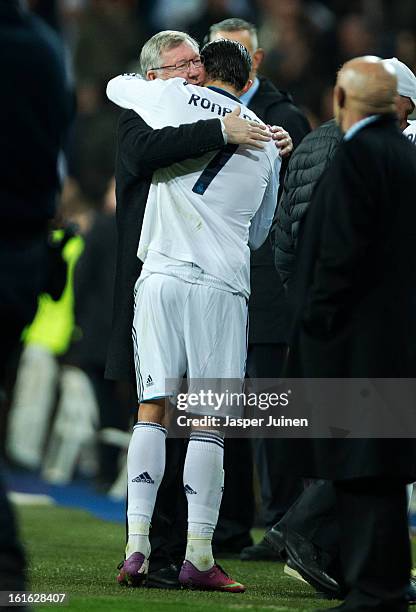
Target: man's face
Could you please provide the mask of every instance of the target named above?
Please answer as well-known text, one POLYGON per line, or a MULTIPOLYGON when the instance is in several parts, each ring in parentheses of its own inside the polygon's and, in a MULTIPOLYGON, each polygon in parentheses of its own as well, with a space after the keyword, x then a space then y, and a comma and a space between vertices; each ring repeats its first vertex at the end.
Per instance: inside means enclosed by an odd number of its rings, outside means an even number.
MULTIPOLYGON (((161 53, 160 70, 148 70, 147 77, 150 81, 159 78, 166 80, 175 77, 180 77, 185 79, 190 83, 197 85, 202 85, 205 80, 205 72, 203 64, 198 65, 200 58, 199 52, 188 43, 184 42, 177 46, 161 53), (194 61, 196 61, 197 65, 195 67, 194 61)), ((159 66, 154 67, 159 69, 159 66)))
POLYGON ((409 97, 405 97, 400 95, 396 99, 396 111, 398 116, 399 122, 399 126, 402 131, 408 126, 408 117, 413 111, 415 107, 412 101, 409 97))
POLYGON ((228 31, 218 31, 211 40, 226 39, 238 42, 244 46, 250 54, 252 61, 252 69, 250 73, 250 80, 254 80, 256 76, 259 66, 264 56, 263 50, 254 48, 252 38, 248 30, 228 31))

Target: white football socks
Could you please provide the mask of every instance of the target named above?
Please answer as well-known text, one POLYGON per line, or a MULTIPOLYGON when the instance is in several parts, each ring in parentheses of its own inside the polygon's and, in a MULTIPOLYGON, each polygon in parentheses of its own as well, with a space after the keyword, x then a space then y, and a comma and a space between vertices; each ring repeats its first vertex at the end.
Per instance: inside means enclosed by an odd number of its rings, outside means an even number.
POLYGON ((149 529, 159 486, 162 480, 165 468, 165 458, 166 454, 165 443, 167 431, 164 427, 156 423, 140 421, 134 427, 129 446, 127 460, 128 484, 128 542, 126 548, 126 559, 134 552, 141 552, 147 559, 150 554, 149 529))
POLYGON ((191 562, 198 570, 203 571, 209 570, 214 564, 212 549, 212 538, 217 523, 222 496, 224 479, 223 462, 224 442, 221 436, 211 431, 198 431, 191 434, 184 467, 184 487, 188 502, 188 535, 185 559, 191 562))

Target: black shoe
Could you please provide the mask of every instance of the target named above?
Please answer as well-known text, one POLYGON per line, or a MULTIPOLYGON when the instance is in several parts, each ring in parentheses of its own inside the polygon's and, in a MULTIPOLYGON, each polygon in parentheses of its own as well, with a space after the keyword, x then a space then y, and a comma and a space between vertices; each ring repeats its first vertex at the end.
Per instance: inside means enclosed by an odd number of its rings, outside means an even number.
POLYGON ((254 545, 243 548, 240 554, 240 560, 245 561, 283 561, 281 555, 275 551, 267 541, 263 538, 259 543, 254 545))
MULTIPOLYGON (((289 558, 284 567, 284 573, 290 577, 297 580, 302 582, 311 586, 300 574, 295 568, 291 560, 289 558)), ((328 600, 339 599, 335 594, 321 591, 316 591, 315 596, 319 599, 323 599, 328 600)))
POLYGON ((285 539, 285 531, 279 526, 279 522, 265 533, 265 535, 263 539, 282 560, 285 560, 287 557, 285 549, 286 548, 285 539))
POLYGON ((318 549, 312 544, 294 532, 288 532, 286 539, 286 551, 290 560, 295 568, 306 581, 313 586, 316 590, 341 598, 341 590, 337 581, 328 574, 323 568, 325 566, 320 557, 318 549))
POLYGON ((292 530, 286 530, 284 532, 276 525, 266 533, 265 538, 268 543, 276 550, 283 545, 293 568, 311 585, 318 591, 322 592, 328 595, 342 598, 340 586, 336 580, 327 574, 323 568, 325 564, 322 559, 319 550, 312 544, 292 530))
POLYGON ((149 573, 146 582, 145 586, 150 588, 171 589, 180 589, 181 587, 179 580, 180 565, 177 565, 172 563, 166 567, 150 572, 149 573))

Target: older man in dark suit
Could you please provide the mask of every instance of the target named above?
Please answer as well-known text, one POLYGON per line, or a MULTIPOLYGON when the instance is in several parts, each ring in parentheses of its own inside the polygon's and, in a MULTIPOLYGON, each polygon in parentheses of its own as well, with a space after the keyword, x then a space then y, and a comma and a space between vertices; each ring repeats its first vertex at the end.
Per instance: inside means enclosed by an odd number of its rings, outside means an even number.
MULTIPOLYGON (((416 283, 416 260, 414 256, 416 233, 416 209, 410 195, 416 189, 416 157, 414 147, 401 136, 394 113, 396 78, 393 71, 376 58, 358 58, 347 63, 340 72, 334 94, 335 114, 344 136, 331 166, 324 174, 315 192, 300 244, 297 272, 291 291, 296 304, 292 337, 286 375, 293 377, 317 378, 403 378, 415 376, 415 362, 413 348, 416 338, 416 313, 413 306, 416 283)), ((341 563, 347 595, 341 610, 407 610, 405 595, 410 573, 410 555, 407 525, 405 483, 413 481, 416 475, 416 446, 412 439, 310 439, 282 442, 281 450, 292 473, 334 481, 341 534, 341 563)))

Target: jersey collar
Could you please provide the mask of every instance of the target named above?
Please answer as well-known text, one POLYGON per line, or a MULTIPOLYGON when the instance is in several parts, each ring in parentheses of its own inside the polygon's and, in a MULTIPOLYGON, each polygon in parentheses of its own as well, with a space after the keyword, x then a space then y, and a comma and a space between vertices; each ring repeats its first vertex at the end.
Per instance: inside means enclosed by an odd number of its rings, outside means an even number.
POLYGON ((240 103, 241 104, 240 100, 235 96, 229 92, 223 89, 213 86, 209 86, 206 88, 208 88, 234 100, 240 103))

